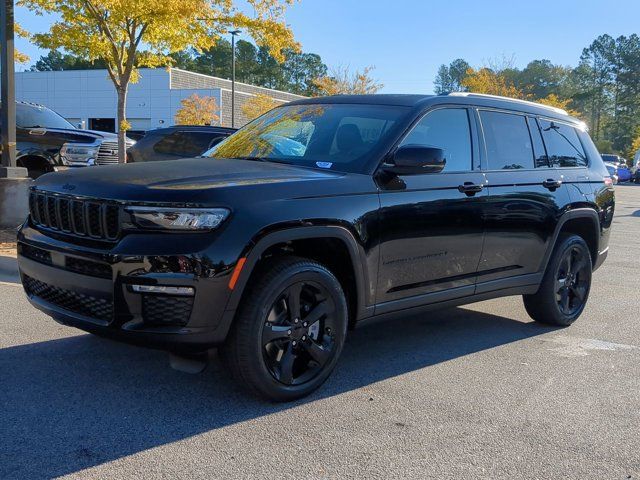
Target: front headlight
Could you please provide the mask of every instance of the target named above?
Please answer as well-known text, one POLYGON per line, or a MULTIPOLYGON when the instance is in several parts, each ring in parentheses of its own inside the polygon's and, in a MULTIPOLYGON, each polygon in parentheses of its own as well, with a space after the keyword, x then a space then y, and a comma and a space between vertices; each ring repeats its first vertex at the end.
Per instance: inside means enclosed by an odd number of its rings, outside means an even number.
POLYGON ((67 165, 80 164, 85 165, 91 162, 92 159, 94 162, 98 155, 99 145, 93 144, 69 143, 64 143, 60 151, 60 155, 63 163, 67 165))
POLYGON ((130 215, 134 225, 140 228, 149 229, 162 229, 186 231, 195 231, 212 230, 218 227, 228 216, 230 212, 228 209, 220 208, 199 209, 197 208, 165 208, 143 207, 127 207, 126 210, 130 215))

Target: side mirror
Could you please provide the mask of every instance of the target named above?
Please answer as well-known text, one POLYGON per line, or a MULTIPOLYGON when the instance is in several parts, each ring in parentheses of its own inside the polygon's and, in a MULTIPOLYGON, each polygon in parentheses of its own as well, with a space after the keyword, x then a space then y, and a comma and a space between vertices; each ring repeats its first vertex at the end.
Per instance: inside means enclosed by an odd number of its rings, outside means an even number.
POLYGON ((444 150, 439 148, 414 145, 406 145, 398 148, 392 158, 393 163, 384 165, 385 170, 401 175, 412 175, 438 173, 442 171, 446 164, 446 160, 444 157, 444 150))

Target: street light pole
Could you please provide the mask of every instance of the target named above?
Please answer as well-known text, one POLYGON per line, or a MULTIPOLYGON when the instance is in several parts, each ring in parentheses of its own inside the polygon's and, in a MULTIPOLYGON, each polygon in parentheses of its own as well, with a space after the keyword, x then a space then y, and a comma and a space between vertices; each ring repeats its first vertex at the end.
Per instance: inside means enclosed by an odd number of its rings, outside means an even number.
POLYGON ((232 87, 231 110, 231 127, 235 129, 235 87, 236 65, 236 54, 235 39, 236 35, 240 34, 242 32, 239 30, 232 30, 228 32, 232 35, 232 87))
POLYGON ((5 172, 16 166, 16 132, 15 115, 16 111, 15 100, 15 78, 14 55, 14 9, 13 0, 0 0, 0 41, 2 45, 0 57, 0 103, 1 107, 0 120, 0 130, 2 155, 0 164, 5 172))

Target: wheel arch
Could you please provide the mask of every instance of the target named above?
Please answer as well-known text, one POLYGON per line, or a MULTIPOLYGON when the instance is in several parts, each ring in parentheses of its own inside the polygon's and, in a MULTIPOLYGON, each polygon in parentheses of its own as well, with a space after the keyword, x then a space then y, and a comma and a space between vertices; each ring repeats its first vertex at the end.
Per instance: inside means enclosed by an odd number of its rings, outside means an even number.
POLYGON ((547 248, 542 266, 542 271, 546 270, 549 261, 557 243, 558 239, 562 233, 573 233, 582 237, 588 245, 591 255, 593 265, 595 265, 599 254, 600 236, 600 223, 598 215, 595 209, 586 207, 573 209, 566 212, 560 217, 555 229, 552 240, 547 248))
POLYGON ((226 307, 226 311, 235 311, 239 304, 253 274, 264 254, 274 247, 294 242, 320 240, 333 240, 341 242, 348 254, 351 263, 350 267, 355 285, 355 302, 354 319, 359 319, 369 316, 373 313, 373 307, 366 304, 366 290, 368 283, 368 275, 364 250, 358 243, 352 233, 346 228, 339 226, 308 226, 288 228, 270 233, 259 239, 249 251, 243 255, 244 261, 241 272, 237 279, 226 307))
POLYGON ((16 161, 17 165, 28 169, 31 167, 27 166, 32 162, 38 162, 45 166, 50 167, 48 168, 53 169, 55 162, 53 158, 39 151, 28 151, 24 152, 21 152, 21 155, 17 157, 16 161))

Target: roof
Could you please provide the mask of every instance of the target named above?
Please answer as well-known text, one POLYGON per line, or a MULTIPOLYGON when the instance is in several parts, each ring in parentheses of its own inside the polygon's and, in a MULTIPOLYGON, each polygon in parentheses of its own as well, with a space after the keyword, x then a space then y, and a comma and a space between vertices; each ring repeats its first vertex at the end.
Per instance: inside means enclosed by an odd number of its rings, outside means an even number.
POLYGON ((236 131, 236 128, 225 127, 212 125, 174 125, 165 127, 149 130, 150 131, 156 132, 173 131, 177 130, 188 131, 203 131, 207 132, 211 131, 218 132, 227 132, 232 133, 236 131))
POLYGON ((467 92, 453 92, 448 94, 436 95, 392 94, 346 95, 339 95, 298 100, 289 103, 294 105, 303 104, 361 104, 403 106, 421 109, 432 105, 447 104, 471 105, 480 107, 497 108, 568 120, 577 123, 581 121, 570 116, 562 109, 534 102, 505 97, 467 92))
POLYGON ((400 94, 368 94, 366 95, 336 95, 323 97, 307 98, 290 102, 290 104, 326 104, 330 103, 345 104, 366 104, 377 105, 406 106, 413 107, 429 99, 434 97, 434 95, 400 94))

